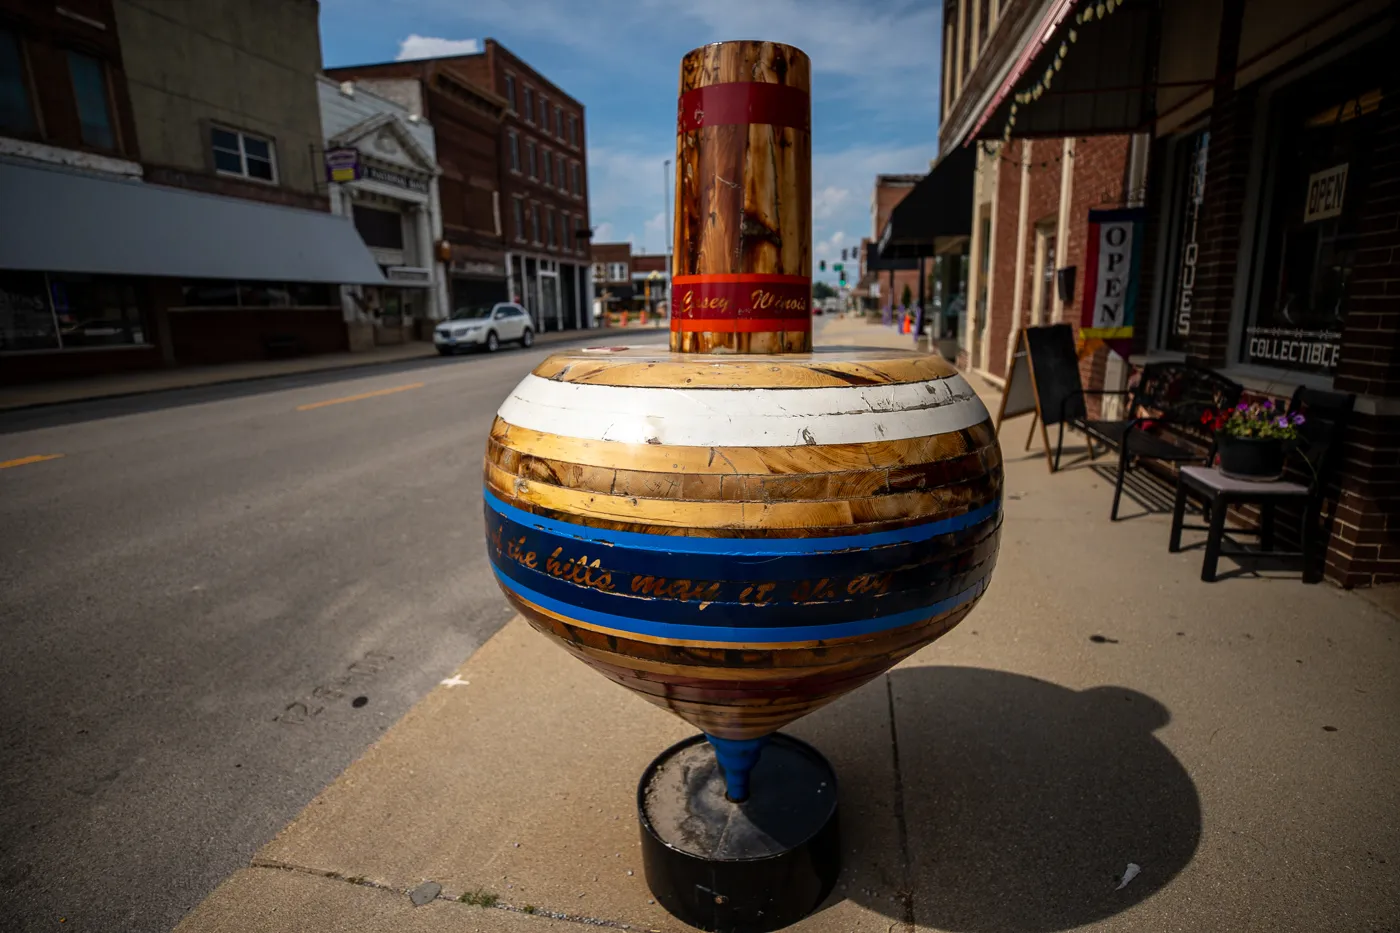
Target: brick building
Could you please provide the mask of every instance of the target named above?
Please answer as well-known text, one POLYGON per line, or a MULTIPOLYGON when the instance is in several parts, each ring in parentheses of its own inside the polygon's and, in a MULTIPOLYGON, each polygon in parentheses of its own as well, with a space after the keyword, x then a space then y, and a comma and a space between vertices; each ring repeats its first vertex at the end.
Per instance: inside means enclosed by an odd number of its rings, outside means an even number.
MULTIPOLYGON (((918 261, 911 259, 882 260, 873 254, 863 262, 862 271, 872 272, 867 288, 877 307, 883 310, 895 309, 901 305, 904 290, 909 288, 911 305, 920 299, 920 278, 918 261)), ((878 242, 895 209, 914 189, 916 185, 924 176, 919 174, 879 174, 876 178, 871 198, 872 241, 878 242)), ((863 257, 870 251, 862 250, 863 257)))
MULTIPOLYGON (((437 92, 446 80, 477 89, 476 97, 492 101, 501 108, 494 130, 493 157, 488 158, 482 123, 443 128, 430 105, 424 113, 438 132, 438 150, 444 173, 443 191, 445 228, 449 240, 465 251, 456 268, 467 262, 498 264, 499 276, 492 275, 493 287, 526 306, 540 332, 589 326, 588 305, 591 298, 585 120, 584 107, 492 38, 479 53, 422 60, 330 68, 326 73, 333 78, 362 81, 414 77, 422 81, 441 112, 444 102, 437 92), (452 199, 447 179, 459 174, 467 204, 461 217, 471 236, 453 229, 446 203, 452 199), (492 233, 485 232, 486 200, 473 204, 477 192, 485 192, 490 181, 492 233)), ((466 273, 453 271, 454 295, 477 295, 485 286, 472 285, 466 273)))
POLYGON ((1082 264, 1084 214, 1095 205, 1144 205, 1137 310, 1128 359, 1115 366, 1100 353, 1082 364, 1092 384, 1119 384, 1146 361, 1182 359, 1219 370, 1257 396, 1285 399, 1300 385, 1355 394, 1355 407, 1329 499, 1328 579, 1346 586, 1400 580, 1400 326, 1400 75, 1388 59, 1396 39, 1396 6, 1383 0, 1202 0, 1169 4, 1130 0, 1115 4, 949 1, 942 146, 975 145, 979 151, 973 227, 973 311, 965 341, 968 363, 995 376, 1005 372, 1006 341, 1018 323, 1078 319, 1074 302, 1061 309, 1049 270, 1082 264))
POLYGON ((591 276, 598 301, 604 306, 601 310, 621 310, 629 307, 634 296, 631 245, 628 241, 615 243, 595 243, 591 245, 591 276))
POLYGON ((337 285, 383 283, 383 276, 351 224, 329 214, 321 166, 312 160, 322 138, 315 77, 320 63, 317 1, 170 4, 141 0, 75 0, 59 4, 0 0, 0 184, 6 216, 25 221, 0 225, 0 381, 23 382, 99 373, 347 349, 347 335, 337 285))

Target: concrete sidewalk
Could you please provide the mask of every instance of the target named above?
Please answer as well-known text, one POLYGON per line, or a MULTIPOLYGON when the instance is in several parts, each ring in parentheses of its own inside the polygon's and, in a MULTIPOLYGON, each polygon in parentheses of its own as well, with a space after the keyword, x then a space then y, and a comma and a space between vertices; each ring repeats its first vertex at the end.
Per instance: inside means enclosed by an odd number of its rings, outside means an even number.
MULTIPOLYGON (((1400 925, 1400 676, 1400 621, 1372 603, 1326 585, 1305 586, 1293 578, 1234 578, 1212 585, 1199 583, 1200 551, 1168 554, 1166 515, 1107 521, 1110 486, 1088 467, 1048 475, 1040 450, 1022 453, 1019 442, 1007 445, 1006 522, 995 580, 981 605, 957 629, 892 672, 790 728, 828 756, 840 776, 845 865, 838 888, 821 911, 791 929, 816 933, 887 933, 894 928, 982 933, 1055 931, 1388 930, 1400 925)), ((636 782, 647 762, 691 728, 591 672, 515 619, 428 696, 178 927, 179 931, 570 931, 593 925, 635 930, 688 930, 653 903, 642 876, 635 811, 636 782)), ((847 319, 826 322, 823 342, 883 344, 882 328, 847 319)))
MULTIPOLYGON (((298 374, 352 369, 436 357, 436 349, 431 342, 416 341, 400 345, 379 347, 367 351, 334 353, 277 360, 260 360, 218 365, 181 367, 14 386, 0 386, 0 411, 6 410, 255 380, 298 374)), ((538 347, 592 340, 615 341, 629 334, 657 332, 658 327, 605 329, 562 331, 536 335, 538 347)))

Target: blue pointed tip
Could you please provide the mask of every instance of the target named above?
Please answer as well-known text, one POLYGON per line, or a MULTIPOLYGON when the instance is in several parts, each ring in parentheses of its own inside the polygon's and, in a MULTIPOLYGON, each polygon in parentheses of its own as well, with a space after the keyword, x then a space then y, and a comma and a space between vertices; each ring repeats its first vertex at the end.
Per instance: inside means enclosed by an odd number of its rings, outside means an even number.
POLYGON ((725 777, 727 799, 741 803, 749 797, 749 776, 769 739, 767 735, 751 739, 726 739, 707 734, 706 738, 712 746, 725 777))

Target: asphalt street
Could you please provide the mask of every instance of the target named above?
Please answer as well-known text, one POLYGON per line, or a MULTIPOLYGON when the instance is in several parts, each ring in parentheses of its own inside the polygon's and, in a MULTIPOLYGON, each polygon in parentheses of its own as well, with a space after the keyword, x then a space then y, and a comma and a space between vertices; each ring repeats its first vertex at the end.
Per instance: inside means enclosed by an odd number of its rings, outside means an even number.
POLYGON ((548 348, 432 360, 0 414, 0 704, 0 930, 165 931, 249 858, 388 727, 511 617, 490 576, 481 541, 481 460, 491 416, 510 388, 549 352, 548 348))

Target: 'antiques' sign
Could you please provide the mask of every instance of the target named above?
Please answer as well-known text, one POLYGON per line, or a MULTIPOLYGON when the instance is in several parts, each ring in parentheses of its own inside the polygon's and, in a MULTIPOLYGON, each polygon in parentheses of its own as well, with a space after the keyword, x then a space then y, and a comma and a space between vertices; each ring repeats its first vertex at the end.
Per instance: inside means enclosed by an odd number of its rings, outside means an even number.
POLYGON ((328 181, 335 183, 345 183, 357 180, 361 177, 361 167, 358 150, 354 148, 337 148, 326 150, 324 155, 328 181))
POLYGON ((363 170, 363 178, 421 193, 426 194, 429 188, 428 181, 424 179, 415 178, 404 173, 390 170, 371 165, 364 165, 363 170))
POLYGON ((1081 334, 1085 339, 1129 340, 1133 335, 1139 276, 1143 215, 1141 209, 1089 211, 1088 249, 1081 334))
POLYGON ((1311 175, 1309 179, 1303 219, 1304 224, 1338 216, 1342 213, 1349 165, 1345 163, 1311 175))

